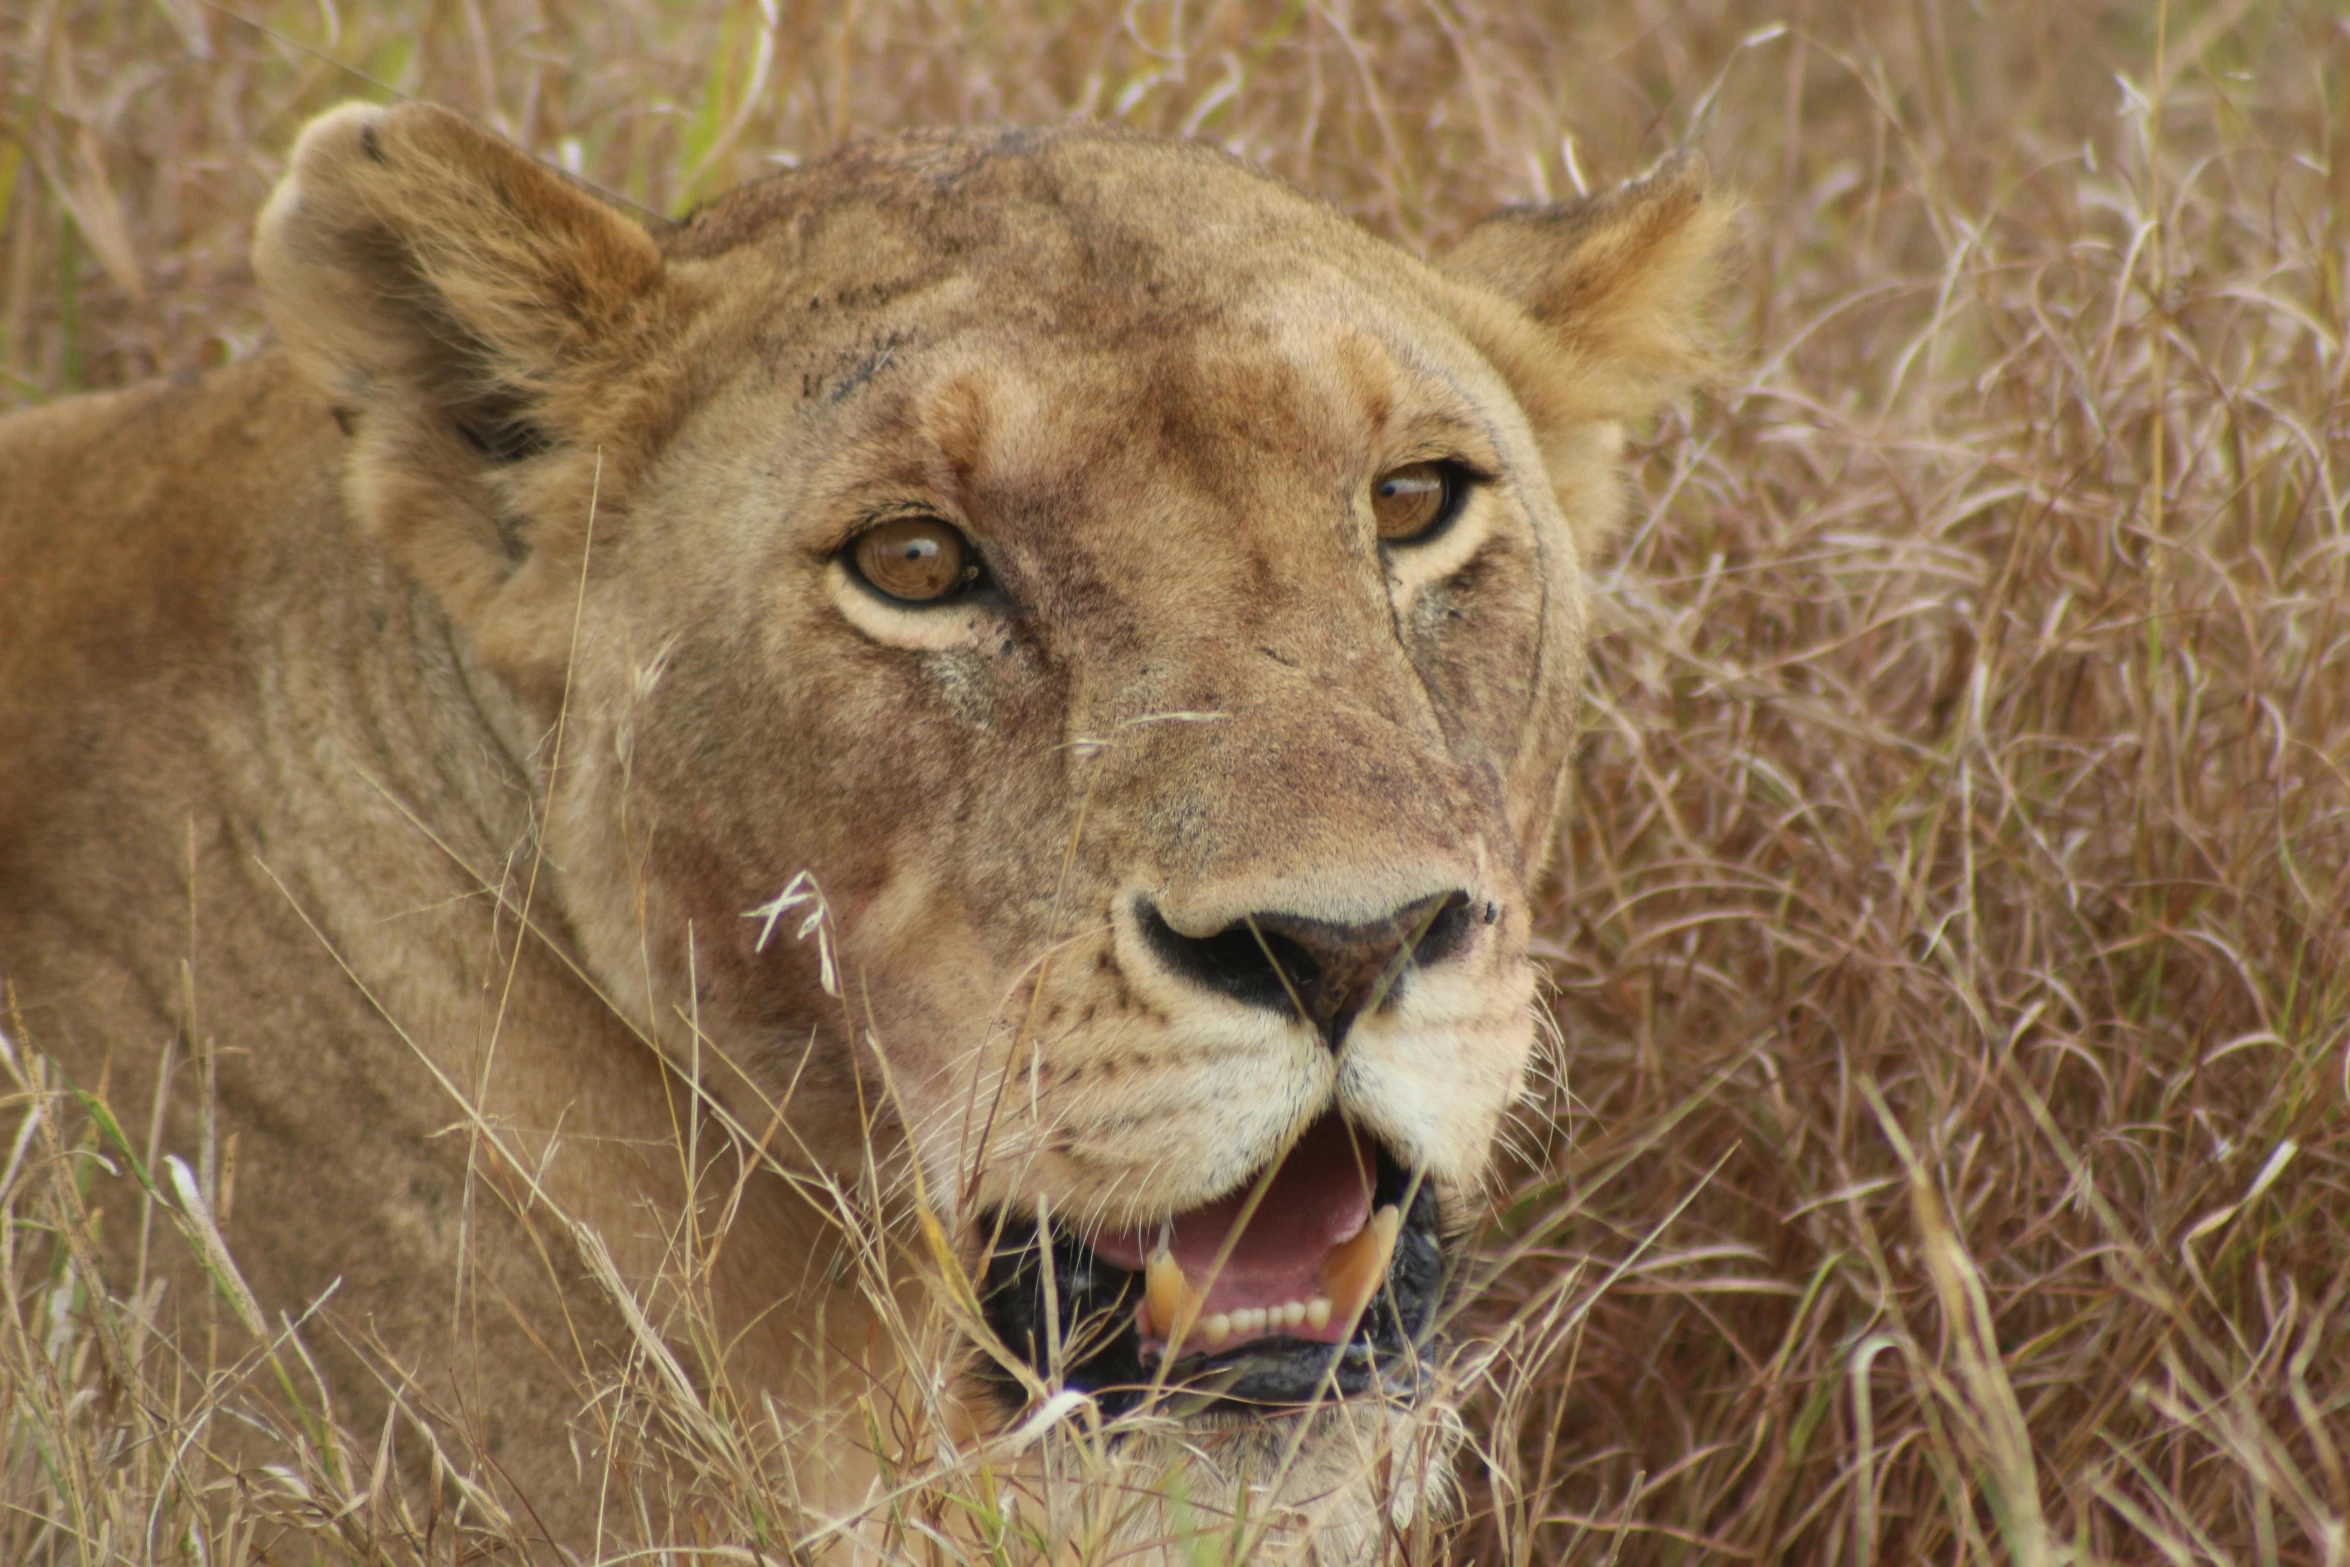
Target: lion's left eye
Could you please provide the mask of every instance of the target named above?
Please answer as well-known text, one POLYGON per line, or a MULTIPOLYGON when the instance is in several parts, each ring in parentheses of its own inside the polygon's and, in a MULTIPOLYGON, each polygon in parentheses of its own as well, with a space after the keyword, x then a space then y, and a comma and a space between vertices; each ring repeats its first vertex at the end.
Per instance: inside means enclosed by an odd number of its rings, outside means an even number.
POLYGON ((887 520, 860 535, 847 547, 848 562, 854 574, 883 596, 902 603, 934 604, 980 585, 985 576, 977 552, 960 531, 936 517, 916 515, 887 520))
POLYGON ((1470 488, 1469 475, 1457 464, 1443 460, 1408 464, 1380 476, 1373 486, 1372 506, 1378 539, 1385 544, 1411 544, 1433 539, 1454 520, 1470 488))

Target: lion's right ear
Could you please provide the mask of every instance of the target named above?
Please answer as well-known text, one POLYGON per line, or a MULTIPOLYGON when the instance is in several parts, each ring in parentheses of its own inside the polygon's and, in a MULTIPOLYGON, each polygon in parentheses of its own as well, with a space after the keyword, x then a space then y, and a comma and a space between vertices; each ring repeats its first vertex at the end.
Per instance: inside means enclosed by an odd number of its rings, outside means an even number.
POLYGON ((348 482, 354 507, 467 627, 516 659, 532 658, 539 580, 577 570, 568 541, 584 522, 580 477, 627 421, 626 366, 639 356, 664 269, 661 251, 646 230, 482 128, 438 106, 352 104, 328 112, 305 128, 258 228, 253 257, 271 319, 298 363, 348 420, 357 440, 348 482))
POLYGON ((1731 212, 1719 196, 1710 196, 1703 157, 1683 151, 1665 159, 1649 176, 1571 202, 1501 209, 1472 227, 1440 263, 1442 271, 1507 298, 1523 308, 1584 383, 1574 394, 1592 417, 1640 418, 1705 378, 1714 366, 1706 313, 1720 276, 1731 212))
POLYGON ((1510 383, 1544 448, 1556 484, 1587 549, 1602 541, 1619 507, 1599 474, 1612 468, 1616 433, 1708 379, 1717 367, 1708 321, 1732 222, 1729 204, 1710 193, 1703 158, 1683 152, 1668 158, 1648 177, 1569 202, 1502 209, 1471 228, 1438 266, 1448 277, 1516 307, 1507 320, 1472 311, 1468 325, 1510 383))

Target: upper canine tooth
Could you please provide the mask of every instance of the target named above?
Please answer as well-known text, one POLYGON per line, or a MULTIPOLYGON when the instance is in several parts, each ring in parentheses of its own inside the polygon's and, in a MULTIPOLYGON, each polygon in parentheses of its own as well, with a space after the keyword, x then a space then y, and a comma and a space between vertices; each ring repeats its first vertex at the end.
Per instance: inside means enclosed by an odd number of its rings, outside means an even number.
POLYGON ((1148 1259, 1145 1268, 1145 1304, 1154 1329, 1170 1343, 1177 1342, 1189 1332, 1204 1306, 1204 1298, 1188 1279, 1179 1262, 1163 1247, 1148 1259))
POLYGON ((1388 1273, 1401 1223, 1400 1210, 1393 1204, 1382 1206, 1355 1236, 1332 1250, 1321 1270, 1322 1287, 1331 1302, 1331 1314, 1342 1321, 1357 1318, 1388 1273))

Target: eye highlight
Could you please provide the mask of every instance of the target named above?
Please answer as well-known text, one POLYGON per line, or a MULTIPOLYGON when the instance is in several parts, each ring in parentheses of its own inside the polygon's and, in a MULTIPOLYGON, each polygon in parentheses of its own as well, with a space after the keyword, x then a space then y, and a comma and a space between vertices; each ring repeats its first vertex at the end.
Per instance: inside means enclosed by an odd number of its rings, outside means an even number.
POLYGON ((857 536, 844 548, 845 561, 853 575, 883 597, 906 604, 935 604, 958 596, 984 583, 985 571, 975 549, 960 531, 936 517, 917 515, 887 520, 857 536))
POLYGON ((1439 460, 1410 463, 1381 475, 1372 486, 1372 508, 1378 540, 1384 544, 1414 544, 1435 538, 1455 519, 1471 487, 1471 476, 1456 462, 1439 460))

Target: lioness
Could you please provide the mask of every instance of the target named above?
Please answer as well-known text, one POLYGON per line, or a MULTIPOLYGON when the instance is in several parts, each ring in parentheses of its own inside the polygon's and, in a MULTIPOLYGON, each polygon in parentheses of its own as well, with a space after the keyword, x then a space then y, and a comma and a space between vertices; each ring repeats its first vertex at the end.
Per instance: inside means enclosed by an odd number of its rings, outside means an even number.
MULTIPOLYGON (((775 1458, 837 1538, 918 1460, 976 1451, 1075 1392, 1191 1461, 1184 1506, 1268 1519, 1331 1562, 1369 1557, 1435 1484, 1391 1460, 1441 1391, 1434 1353, 1496 1131, 1519 1095, 1533 1032, 1528 891, 1552 850, 1583 671, 1588 563, 1620 515, 1620 433, 1702 372, 1699 313, 1724 223, 1692 160, 1590 200, 1496 214, 1431 266, 1219 151, 1096 127, 897 135, 743 188, 671 226, 645 226, 446 110, 349 105, 310 124, 261 219, 253 259, 281 345, 206 376, 62 402, 0 423, 0 958, 20 1031, 186 1169, 271 1318, 316 1302, 337 1417, 376 1430, 393 1386, 414 1430, 456 1425, 555 1539, 585 1547, 620 1506, 600 1377, 663 1334, 685 1399, 777 1439, 775 1458), (852 1216, 937 1240, 925 1272, 877 1265, 852 1216)), ((210 1286, 185 1268, 161 1308, 192 1322, 210 1286)))

